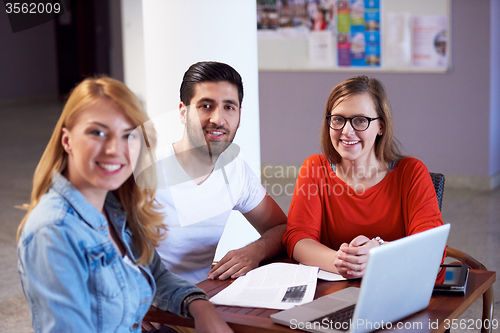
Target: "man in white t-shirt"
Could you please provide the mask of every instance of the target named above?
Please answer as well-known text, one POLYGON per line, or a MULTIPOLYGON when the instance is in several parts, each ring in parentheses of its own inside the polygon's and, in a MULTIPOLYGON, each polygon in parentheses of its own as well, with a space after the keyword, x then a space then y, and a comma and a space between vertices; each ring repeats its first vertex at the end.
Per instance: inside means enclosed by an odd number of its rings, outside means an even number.
POLYGON ((268 195, 256 176, 240 155, 238 146, 232 143, 239 125, 243 95, 243 88, 241 76, 229 65, 216 62, 201 62, 192 65, 185 73, 180 90, 181 101, 179 107, 181 123, 185 125, 182 139, 172 144, 157 165, 159 180, 167 186, 160 186, 156 193, 156 199, 163 207, 167 229, 167 237, 160 245, 157 250, 169 270, 194 283, 199 282, 207 278, 216 279, 236 278, 257 267, 261 261, 271 258, 283 251, 282 236, 286 229, 286 216, 273 199, 268 195), (258 240, 242 248, 230 251, 211 269, 211 266, 219 240, 232 210, 239 210, 261 235, 258 240))

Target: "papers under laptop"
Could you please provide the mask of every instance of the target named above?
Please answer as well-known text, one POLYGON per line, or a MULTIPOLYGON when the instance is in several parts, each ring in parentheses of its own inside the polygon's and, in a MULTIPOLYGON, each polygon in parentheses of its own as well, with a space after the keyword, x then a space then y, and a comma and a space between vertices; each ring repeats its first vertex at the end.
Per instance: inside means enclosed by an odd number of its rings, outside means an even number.
POLYGON ((421 310, 428 306, 439 269, 451 225, 447 224, 420 233, 397 240, 371 250, 366 270, 360 288, 350 287, 320 298, 308 303, 271 315, 271 320, 275 323, 311 332, 341 332, 362 333, 388 327, 393 323, 405 317, 421 310), (336 321, 326 315, 338 312, 351 312, 352 318, 345 321, 336 321))

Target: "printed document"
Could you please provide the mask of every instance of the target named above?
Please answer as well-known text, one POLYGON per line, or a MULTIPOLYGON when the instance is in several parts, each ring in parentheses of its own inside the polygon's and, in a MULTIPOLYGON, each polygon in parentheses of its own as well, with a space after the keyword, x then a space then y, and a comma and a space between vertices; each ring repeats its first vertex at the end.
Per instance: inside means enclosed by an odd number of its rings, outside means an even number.
POLYGON ((318 267, 307 266, 295 264, 279 263, 273 263, 256 268, 249 272, 244 276, 237 278, 233 283, 210 299, 212 303, 220 305, 240 306, 247 307, 257 307, 277 309, 288 309, 298 305, 312 301, 315 293, 318 275, 318 267))

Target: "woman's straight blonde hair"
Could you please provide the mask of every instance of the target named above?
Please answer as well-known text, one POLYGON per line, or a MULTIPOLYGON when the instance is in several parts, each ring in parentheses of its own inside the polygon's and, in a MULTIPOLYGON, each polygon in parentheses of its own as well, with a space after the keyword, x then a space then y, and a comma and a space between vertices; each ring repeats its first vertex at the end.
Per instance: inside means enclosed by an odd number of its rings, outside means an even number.
MULTIPOLYGON (((88 78, 84 80, 73 89, 66 103, 48 144, 35 170, 33 180, 33 186, 30 203, 25 205, 28 211, 19 225, 17 235, 18 241, 29 214, 39 202, 41 198, 50 188, 52 184, 52 176, 54 172, 63 173, 67 167, 68 156, 62 145, 62 128, 71 130, 80 113, 100 101, 105 100, 116 104, 135 127, 142 126, 149 120, 138 97, 122 82, 104 76, 94 78, 88 78)), ((138 264, 145 265, 152 260, 155 248, 164 237, 166 228, 163 223, 163 217, 159 212, 157 203, 154 199, 155 191, 153 186, 145 188, 137 185, 133 174, 117 190, 113 191, 127 213, 127 223, 132 232, 133 237, 139 253, 138 264)), ((148 147, 142 147, 140 159, 149 154, 145 150, 155 146, 156 138, 153 131, 149 127, 146 140, 148 147)), ((154 172, 154 163, 151 168, 149 178, 154 172)))

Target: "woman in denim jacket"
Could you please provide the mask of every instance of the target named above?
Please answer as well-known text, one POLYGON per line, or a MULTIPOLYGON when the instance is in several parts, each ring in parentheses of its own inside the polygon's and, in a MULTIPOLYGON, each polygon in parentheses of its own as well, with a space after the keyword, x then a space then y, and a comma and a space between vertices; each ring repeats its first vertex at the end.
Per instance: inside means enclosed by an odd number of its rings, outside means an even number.
POLYGON ((165 269, 154 249, 164 235, 162 216, 157 212, 153 189, 149 191, 144 183, 138 186, 132 173, 144 156, 149 156, 145 148, 155 144, 152 136, 141 142, 141 135, 135 128, 146 123, 148 119, 135 95, 121 82, 106 77, 85 79, 72 92, 34 174, 34 184, 27 213, 18 229, 18 267, 25 295, 30 306, 33 328, 37 332, 140 332, 142 320, 151 304, 185 317, 194 317, 196 331, 231 331, 227 325, 216 312, 203 291, 165 269))

